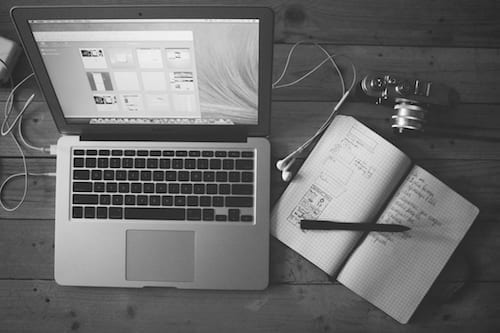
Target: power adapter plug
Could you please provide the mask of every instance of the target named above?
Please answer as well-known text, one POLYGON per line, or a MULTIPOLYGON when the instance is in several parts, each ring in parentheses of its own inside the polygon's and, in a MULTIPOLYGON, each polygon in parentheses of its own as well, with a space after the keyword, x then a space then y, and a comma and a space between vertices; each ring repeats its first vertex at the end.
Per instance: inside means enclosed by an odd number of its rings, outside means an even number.
POLYGON ((8 39, 0 36, 0 59, 6 64, 7 68, 0 63, 0 83, 3 84, 7 82, 11 73, 17 62, 20 56, 22 50, 20 46, 15 42, 8 39))

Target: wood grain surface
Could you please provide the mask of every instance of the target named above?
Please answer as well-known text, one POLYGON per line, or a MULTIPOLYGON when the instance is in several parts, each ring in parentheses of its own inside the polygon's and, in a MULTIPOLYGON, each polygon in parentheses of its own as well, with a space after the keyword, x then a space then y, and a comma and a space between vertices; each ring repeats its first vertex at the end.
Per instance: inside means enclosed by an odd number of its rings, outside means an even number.
MULTIPOLYGON (((271 239, 270 287, 258 292, 179 290, 163 288, 129 289, 60 287, 53 281, 55 177, 29 177, 26 201, 16 212, 0 211, 0 332, 331 332, 496 332, 500 330, 500 73, 500 7, 497 1, 394 0, 382 1, 356 0, 262 1, 225 0, 221 1, 193 1, 192 4, 254 5, 271 7, 275 12, 273 77, 278 77, 291 46, 299 40, 317 41, 337 55, 347 80, 351 80, 350 63, 355 63, 358 79, 370 72, 386 72, 443 83, 455 89, 460 94, 460 103, 453 109, 432 113, 431 132, 417 137, 394 136, 390 128, 391 108, 351 99, 341 113, 354 116, 408 154, 414 161, 431 172, 480 208, 480 214, 408 325, 401 325, 326 275, 306 260, 275 239, 271 239)), ((271 129, 272 159, 273 163, 301 144, 320 127, 340 96, 340 85, 335 72, 326 65, 320 70, 294 87, 273 90, 271 129)), ((28 140, 40 146, 55 144, 59 134, 36 83, 32 80, 16 96, 16 104, 20 107, 33 91, 37 96, 23 120, 23 130, 28 140)), ((297 47, 285 81, 290 82, 304 74, 323 59, 323 55, 313 44, 297 47)), ((0 137, 0 181, 22 170, 22 159, 10 137, 0 137)), ((0 4, 0 36, 18 40, 9 16, 9 9, 15 5, 58 5, 67 3, 60 0, 35 1, 23 0, 3 0, 0 4)), ((29 171, 55 172, 55 157, 25 149, 29 171)), ((24 184, 21 178, 8 184, 2 199, 13 206, 21 196, 24 184)), ((280 181, 280 174, 272 168, 271 201, 275 202, 287 186, 280 181)), ((14 76, 16 83, 32 71, 24 56, 15 68, 14 76)), ((143 1, 93 1, 77 0, 70 4, 133 5, 143 1)), ((147 1, 146 4, 186 4, 192 1, 147 1)), ((1 106, 5 102, 9 89, 4 85, 0 90, 1 106)))

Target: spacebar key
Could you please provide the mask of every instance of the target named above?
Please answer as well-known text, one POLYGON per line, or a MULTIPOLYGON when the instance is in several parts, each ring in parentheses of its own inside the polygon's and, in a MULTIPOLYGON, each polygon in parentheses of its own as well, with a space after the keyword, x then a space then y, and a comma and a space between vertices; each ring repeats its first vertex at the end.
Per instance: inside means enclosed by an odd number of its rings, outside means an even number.
POLYGON ((186 210, 183 208, 134 208, 130 207, 125 209, 124 215, 125 219, 130 219, 153 220, 185 220, 186 210))

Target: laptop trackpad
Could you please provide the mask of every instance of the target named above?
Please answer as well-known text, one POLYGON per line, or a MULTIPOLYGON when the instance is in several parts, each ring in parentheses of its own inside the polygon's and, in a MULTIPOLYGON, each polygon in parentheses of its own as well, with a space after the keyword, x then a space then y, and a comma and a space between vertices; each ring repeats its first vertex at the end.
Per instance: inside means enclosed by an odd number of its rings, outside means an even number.
POLYGON ((194 237, 194 231, 174 231, 152 230, 127 230, 126 235, 126 279, 136 281, 151 281, 192 282, 194 279, 194 252, 195 248, 194 237))

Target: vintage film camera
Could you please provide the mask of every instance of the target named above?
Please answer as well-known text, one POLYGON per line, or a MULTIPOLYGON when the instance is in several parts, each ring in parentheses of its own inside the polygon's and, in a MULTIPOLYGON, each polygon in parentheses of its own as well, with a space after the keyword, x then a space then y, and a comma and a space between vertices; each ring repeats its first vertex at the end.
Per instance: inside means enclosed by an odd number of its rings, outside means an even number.
POLYGON ((437 110, 451 107, 458 102, 458 94, 452 89, 442 84, 416 79, 409 79, 389 74, 377 73, 367 75, 361 80, 358 95, 364 99, 374 101, 378 104, 382 103, 386 104, 390 103, 394 105, 395 112, 392 116, 392 121, 391 125, 394 131, 399 134, 411 132, 419 132, 424 130, 424 125, 427 120, 427 113, 431 110, 437 110))

